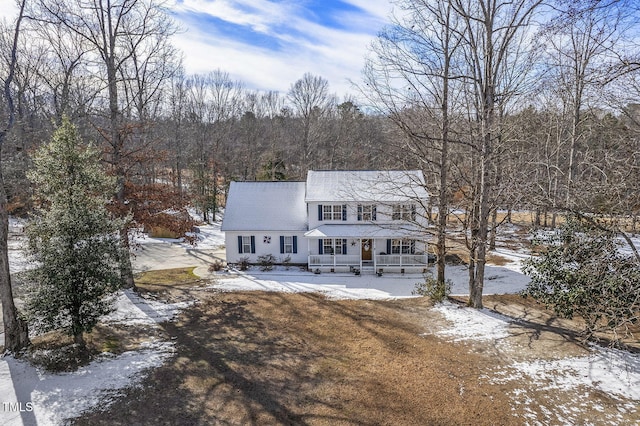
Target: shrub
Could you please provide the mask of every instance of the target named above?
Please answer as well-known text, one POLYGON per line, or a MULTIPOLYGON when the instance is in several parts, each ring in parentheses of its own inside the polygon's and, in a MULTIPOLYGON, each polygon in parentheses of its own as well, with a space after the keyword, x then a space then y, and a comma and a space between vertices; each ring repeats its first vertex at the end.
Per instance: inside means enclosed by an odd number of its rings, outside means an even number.
POLYGON ((452 285, 452 281, 449 279, 445 281, 444 286, 438 283, 437 279, 431 276, 426 276, 424 282, 415 284, 412 294, 429 297, 434 303, 439 303, 445 300, 451 292, 452 285))
POLYGON ((210 273, 211 272, 217 272, 223 269, 223 264, 220 260, 216 259, 213 263, 210 264, 208 269, 210 273))
POLYGON ((248 256, 244 256, 239 259, 237 263, 238 263, 238 266, 241 271, 245 271, 248 270, 250 264, 248 256))
POLYGON ((284 269, 289 270, 291 265, 291 256, 287 255, 287 256, 283 258, 281 264, 286 268, 284 269))
POLYGON ((276 260, 274 256, 270 254, 266 254, 268 255, 263 255, 258 257, 258 260, 260 264, 260 270, 263 271, 271 271, 276 260))

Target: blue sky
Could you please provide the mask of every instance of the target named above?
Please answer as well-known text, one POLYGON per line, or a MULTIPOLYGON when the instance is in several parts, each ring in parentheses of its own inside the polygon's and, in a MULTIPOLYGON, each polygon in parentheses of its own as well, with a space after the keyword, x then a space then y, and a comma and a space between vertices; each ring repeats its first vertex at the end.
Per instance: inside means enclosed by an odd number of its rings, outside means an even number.
POLYGON ((187 71, 202 73, 217 69, 228 72, 232 78, 243 82, 248 88, 286 92, 290 86, 306 72, 322 76, 329 81, 331 91, 341 96, 353 91, 348 80, 358 81, 364 63, 367 47, 386 22, 391 9, 389 0, 176 0, 171 8, 174 18, 184 31, 176 37, 174 43, 184 52, 187 71))
MULTIPOLYGON (((331 91, 341 97, 354 92, 348 80, 359 81, 368 46, 386 23, 392 7, 390 0, 167 0, 170 12, 182 31, 174 37, 174 44, 184 53, 184 64, 188 73, 205 73, 218 69, 225 71, 235 80, 243 82, 248 89, 275 90, 286 93, 291 85, 307 72, 324 77, 329 81, 331 91)), ((14 0, 1 0, 0 18, 14 19, 17 14, 14 0)))

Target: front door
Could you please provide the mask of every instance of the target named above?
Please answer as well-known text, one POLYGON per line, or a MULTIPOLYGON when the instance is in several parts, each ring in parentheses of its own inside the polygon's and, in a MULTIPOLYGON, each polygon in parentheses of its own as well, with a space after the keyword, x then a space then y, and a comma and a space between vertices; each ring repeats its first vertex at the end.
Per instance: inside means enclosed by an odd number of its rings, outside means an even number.
POLYGON ((371 261, 372 259, 372 253, 373 249, 372 245, 372 241, 368 239, 363 239, 361 245, 361 257, 363 262, 371 261))

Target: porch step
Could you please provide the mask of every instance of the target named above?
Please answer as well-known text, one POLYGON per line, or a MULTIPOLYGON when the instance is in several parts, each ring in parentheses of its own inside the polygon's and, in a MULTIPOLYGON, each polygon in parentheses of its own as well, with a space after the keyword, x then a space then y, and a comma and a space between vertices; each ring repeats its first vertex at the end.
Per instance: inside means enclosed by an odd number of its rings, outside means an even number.
POLYGON ((372 274, 375 272, 375 268, 372 266, 362 266, 361 271, 362 274, 372 274))

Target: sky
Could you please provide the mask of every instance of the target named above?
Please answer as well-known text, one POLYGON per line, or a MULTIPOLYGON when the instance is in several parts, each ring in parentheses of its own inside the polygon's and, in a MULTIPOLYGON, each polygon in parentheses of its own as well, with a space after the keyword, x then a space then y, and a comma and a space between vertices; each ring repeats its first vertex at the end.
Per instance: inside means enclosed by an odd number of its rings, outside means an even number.
MULTIPOLYGON (((242 82, 247 88, 257 90, 274 90, 286 93, 292 84, 307 72, 329 80, 330 91, 342 97, 355 91, 349 81, 359 81, 368 46, 387 22, 392 8, 391 0, 168 0, 170 13, 180 28, 172 43, 183 52, 187 74, 206 73, 219 69, 229 74, 232 79, 242 82)), ((0 18, 14 19, 17 14, 14 0, 0 0, 0 18)))
POLYGON ((174 44, 184 52, 184 61, 188 73, 204 73, 218 68, 229 73, 232 79, 242 81, 249 89, 285 91, 307 71, 329 80, 330 90, 340 96, 354 91, 349 81, 359 81, 368 46, 387 22, 392 6, 389 0, 176 0, 171 10, 175 20, 183 30, 175 39, 174 44))

